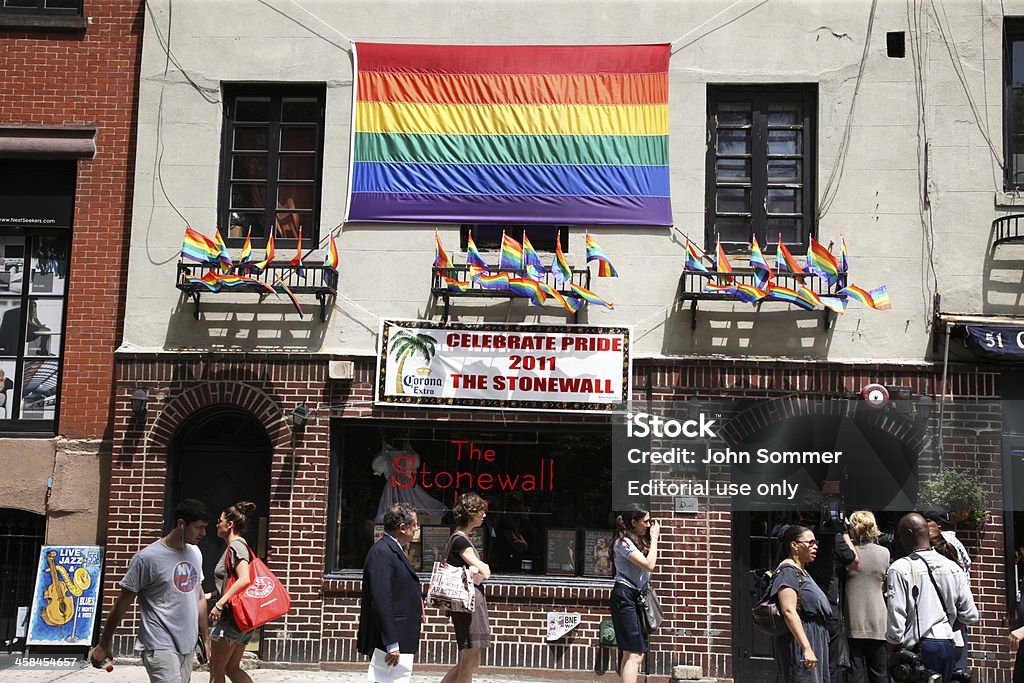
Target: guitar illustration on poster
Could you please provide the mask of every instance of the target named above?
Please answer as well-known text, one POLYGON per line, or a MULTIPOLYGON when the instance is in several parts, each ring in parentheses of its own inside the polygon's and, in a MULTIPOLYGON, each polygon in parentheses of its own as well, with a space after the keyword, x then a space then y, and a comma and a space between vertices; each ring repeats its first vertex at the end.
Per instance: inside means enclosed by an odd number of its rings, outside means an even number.
POLYGON ((102 566, 102 548, 95 546, 42 546, 37 574, 32 606, 29 613, 28 645, 90 645, 99 602, 100 578, 102 566))

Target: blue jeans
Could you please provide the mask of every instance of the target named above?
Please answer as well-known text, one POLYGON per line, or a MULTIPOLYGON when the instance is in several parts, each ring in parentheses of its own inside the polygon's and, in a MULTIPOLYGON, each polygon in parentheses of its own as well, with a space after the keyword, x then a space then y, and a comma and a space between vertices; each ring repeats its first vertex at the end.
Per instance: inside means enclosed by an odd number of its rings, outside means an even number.
POLYGON ((953 640, 922 638, 920 644, 920 650, 922 663, 928 669, 941 675, 943 683, 950 683, 956 656, 953 640))

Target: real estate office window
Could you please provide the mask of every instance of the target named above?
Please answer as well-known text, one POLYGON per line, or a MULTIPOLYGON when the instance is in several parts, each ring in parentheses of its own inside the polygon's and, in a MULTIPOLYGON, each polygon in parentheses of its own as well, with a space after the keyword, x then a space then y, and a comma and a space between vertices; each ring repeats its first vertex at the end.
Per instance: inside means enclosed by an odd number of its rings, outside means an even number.
POLYGON ((71 240, 76 170, 74 162, 0 161, 0 432, 55 434, 58 411, 71 240))
POLYGON ((774 248, 780 236, 787 246, 804 247, 812 230, 815 204, 815 167, 817 87, 813 85, 788 85, 784 86, 711 86, 708 90, 708 129, 705 251, 712 253, 718 238, 729 252, 747 253, 754 235, 762 247, 774 248))
POLYGON ((240 246, 249 232, 254 250, 262 248, 272 231, 278 247, 294 245, 300 230, 306 247, 315 246, 319 240, 319 209, 321 201, 324 136, 325 87, 319 86, 225 86, 224 121, 219 196, 219 226, 229 246, 240 246))

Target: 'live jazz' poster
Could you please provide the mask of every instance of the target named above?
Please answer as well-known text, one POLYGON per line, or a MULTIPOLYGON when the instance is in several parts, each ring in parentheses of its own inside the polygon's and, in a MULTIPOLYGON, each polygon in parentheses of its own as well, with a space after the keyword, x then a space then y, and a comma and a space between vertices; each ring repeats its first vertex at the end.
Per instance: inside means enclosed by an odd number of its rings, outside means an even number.
POLYGON ((27 645, 90 645, 99 602, 99 593, 101 586, 102 548, 95 546, 42 546, 32 606, 30 612, 27 645))

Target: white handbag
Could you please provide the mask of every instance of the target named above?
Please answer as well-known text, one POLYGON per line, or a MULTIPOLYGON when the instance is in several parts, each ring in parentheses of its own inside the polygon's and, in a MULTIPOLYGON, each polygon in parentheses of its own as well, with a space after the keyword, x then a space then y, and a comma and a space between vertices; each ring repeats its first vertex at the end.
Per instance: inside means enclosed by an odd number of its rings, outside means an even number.
MULTIPOLYGON (((434 562, 427 594, 426 603, 432 607, 444 608, 456 612, 473 612, 475 607, 475 587, 468 567, 457 567, 444 562, 434 562)), ((451 535, 444 556, 446 561, 450 554, 452 545, 456 534, 451 535)))

